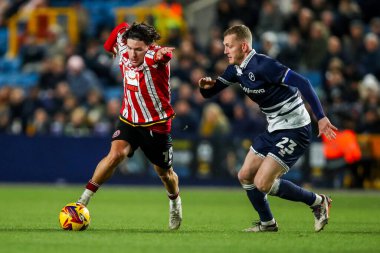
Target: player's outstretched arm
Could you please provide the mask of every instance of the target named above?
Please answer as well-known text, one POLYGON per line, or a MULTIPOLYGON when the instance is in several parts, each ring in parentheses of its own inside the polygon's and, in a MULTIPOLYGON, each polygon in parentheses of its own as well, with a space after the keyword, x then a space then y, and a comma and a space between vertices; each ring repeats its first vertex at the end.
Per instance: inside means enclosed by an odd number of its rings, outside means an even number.
POLYGON ((199 87, 203 89, 209 89, 213 87, 215 85, 216 81, 217 80, 214 80, 210 77, 205 77, 201 78, 198 82, 199 87))
POLYGON ((175 48, 173 47, 162 47, 156 52, 154 58, 155 62, 162 63, 166 63, 170 61, 172 57, 172 54, 175 48))
POLYGON ((336 127, 332 124, 326 116, 318 121, 318 125, 319 131, 318 137, 319 137, 323 134, 330 140, 334 139, 336 138, 336 134, 335 131, 338 130, 337 127, 336 127))

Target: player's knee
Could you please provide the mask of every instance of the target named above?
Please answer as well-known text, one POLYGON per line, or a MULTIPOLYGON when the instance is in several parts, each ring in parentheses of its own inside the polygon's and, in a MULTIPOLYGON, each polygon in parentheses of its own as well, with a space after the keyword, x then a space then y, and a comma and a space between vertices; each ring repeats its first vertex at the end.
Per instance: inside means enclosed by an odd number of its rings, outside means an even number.
POLYGON ((268 182, 268 181, 262 178, 255 178, 254 183, 257 189, 262 192, 264 193, 268 193, 270 190, 272 186, 272 182, 268 182))
POLYGON ((117 166, 118 164, 124 160, 127 154, 125 153, 127 152, 120 151, 116 151, 114 152, 110 152, 108 155, 108 160, 111 167, 117 166))
POLYGON ((249 178, 249 173, 247 173, 247 171, 243 169, 241 169, 238 173, 238 178, 241 183, 246 183, 246 182, 251 180, 251 181, 253 180, 249 178))

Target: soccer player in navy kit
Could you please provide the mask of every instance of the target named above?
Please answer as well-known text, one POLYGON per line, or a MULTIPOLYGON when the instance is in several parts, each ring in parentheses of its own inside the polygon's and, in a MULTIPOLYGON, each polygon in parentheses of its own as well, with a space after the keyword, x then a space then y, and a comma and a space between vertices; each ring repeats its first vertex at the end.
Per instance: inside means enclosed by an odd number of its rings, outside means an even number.
POLYGON ((213 96, 225 88, 235 84, 240 85, 246 95, 260 106, 261 111, 265 114, 268 122, 268 129, 254 140, 252 145, 239 172, 238 177, 248 197, 254 208, 259 214, 260 220, 244 231, 249 232, 278 232, 278 225, 271 212, 267 198, 267 194, 293 201, 302 202, 310 206, 314 214, 315 221, 314 228, 316 232, 321 231, 328 222, 331 199, 327 196, 308 191, 287 180, 280 178, 284 173, 288 172, 290 168, 304 152, 310 143, 311 135, 310 117, 304 105, 301 94, 310 105, 318 121, 319 136, 323 134, 330 139, 337 137, 333 130, 337 130, 325 115, 320 102, 308 80, 268 56, 256 53, 252 46, 252 35, 249 29, 243 25, 236 25, 226 30, 224 34, 224 51, 230 64, 222 75, 215 80, 208 77, 200 78, 199 85, 201 94, 206 98, 213 96))

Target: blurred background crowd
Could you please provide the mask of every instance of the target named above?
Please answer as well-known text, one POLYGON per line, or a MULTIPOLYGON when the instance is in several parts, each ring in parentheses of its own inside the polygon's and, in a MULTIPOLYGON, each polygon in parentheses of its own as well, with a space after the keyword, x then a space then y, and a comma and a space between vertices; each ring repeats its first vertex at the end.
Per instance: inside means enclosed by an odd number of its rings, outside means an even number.
POLYGON ((77 137, 110 136, 117 118, 122 97, 122 79, 117 63, 103 48, 103 44, 115 25, 123 21, 145 21, 156 26, 164 36, 160 44, 176 47, 171 66, 172 103, 177 115, 173 122, 173 136, 198 136, 206 138, 233 136, 252 138, 266 128, 266 121, 256 104, 246 99, 238 88, 226 89, 217 97, 207 101, 202 98, 197 87, 197 81, 204 76, 216 77, 221 74, 228 64, 223 54, 222 32, 231 25, 242 23, 250 27, 254 34, 254 47, 257 52, 269 55, 308 78, 316 90, 330 119, 338 128, 351 130, 358 134, 380 134, 380 1, 374 0, 260 0, 154 1, 112 0, 108 1, 48 0, 0 0, 0 133, 12 135, 43 136, 72 136, 77 137), (69 8, 71 12, 62 18, 52 18, 46 8, 69 8), (137 14, 130 14, 125 8, 134 8, 146 14, 142 18, 137 14), (195 10, 201 10, 202 15, 194 18, 195 10))

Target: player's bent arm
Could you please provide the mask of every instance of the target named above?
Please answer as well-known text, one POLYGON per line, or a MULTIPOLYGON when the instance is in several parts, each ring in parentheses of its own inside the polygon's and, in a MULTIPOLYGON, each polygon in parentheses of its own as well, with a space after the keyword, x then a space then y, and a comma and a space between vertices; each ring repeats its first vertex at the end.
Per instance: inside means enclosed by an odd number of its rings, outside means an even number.
POLYGON ((113 54, 116 54, 115 49, 117 50, 116 44, 118 35, 120 32, 124 32, 125 30, 129 28, 129 24, 125 22, 122 23, 115 27, 104 44, 103 46, 105 50, 113 54))
POLYGON ((206 78, 201 78, 198 82, 198 84, 200 88, 200 92, 204 98, 209 98, 213 96, 221 91, 227 87, 229 86, 225 84, 218 80, 213 80, 209 77, 204 77, 206 78))
POLYGON ((316 117, 318 121, 323 118, 325 117, 325 115, 321 104, 319 99, 316 94, 311 84, 308 79, 305 78, 299 74, 291 70, 289 70, 286 75, 283 82, 288 85, 291 86, 297 87, 306 100, 310 105, 314 114, 316 117))

